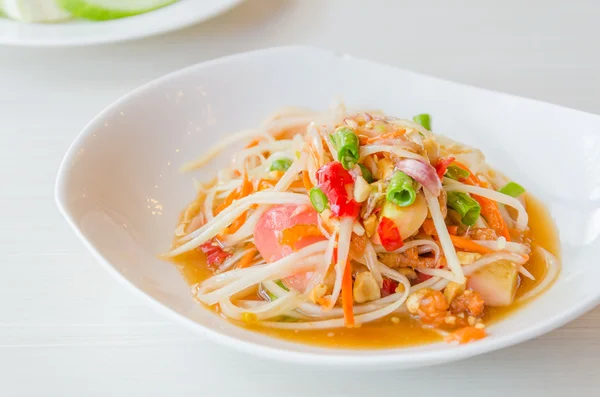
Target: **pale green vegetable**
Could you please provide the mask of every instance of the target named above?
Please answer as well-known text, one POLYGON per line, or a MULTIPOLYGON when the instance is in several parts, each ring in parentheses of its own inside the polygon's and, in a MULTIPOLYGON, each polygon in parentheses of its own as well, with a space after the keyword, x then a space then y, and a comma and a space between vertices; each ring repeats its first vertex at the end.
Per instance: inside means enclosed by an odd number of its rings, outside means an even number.
POLYGON ((66 11, 54 0, 0 0, 0 14, 4 14, 9 18, 25 22, 56 22, 68 19, 72 16, 66 11))
POLYGON ((92 20, 109 20, 133 16, 148 12, 171 4, 178 0, 56 0, 60 5, 75 16, 92 20))

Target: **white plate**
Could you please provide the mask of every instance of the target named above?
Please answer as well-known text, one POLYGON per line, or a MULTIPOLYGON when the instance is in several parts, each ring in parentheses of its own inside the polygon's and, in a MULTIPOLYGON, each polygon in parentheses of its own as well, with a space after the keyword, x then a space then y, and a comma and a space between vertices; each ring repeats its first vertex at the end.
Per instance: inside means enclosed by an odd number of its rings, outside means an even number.
POLYGON ((211 18, 231 8, 243 0, 180 0, 173 4, 157 10, 136 16, 108 21, 73 20, 64 23, 48 24, 29 24, 0 17, 0 44, 20 46, 44 46, 51 47, 84 45, 104 43, 135 39, 167 32, 185 27, 211 18))
MULTIPOLYGON (((581 315, 599 302, 600 256, 600 134, 600 117, 541 102, 469 87, 322 50, 300 47, 283 47, 237 55, 193 66, 166 76, 140 88, 111 105, 85 127, 68 152, 60 168, 56 189, 58 207, 80 238, 110 273, 151 305, 195 331, 227 345, 259 355, 289 361, 373 369, 397 367, 413 367, 456 360, 508 346, 541 335, 581 315), (489 338, 459 347, 441 343, 411 348, 379 350, 336 350, 289 343, 236 327, 192 300, 187 286, 173 265, 158 260, 156 254, 167 251, 178 214, 195 194, 190 174, 180 174, 177 168, 229 132, 258 125, 264 117, 279 107, 293 105, 324 109, 340 96, 351 109, 379 108, 391 115, 408 116, 423 112, 432 113, 435 131, 483 149, 490 163, 519 181, 548 206, 560 229, 563 271, 553 287, 530 305, 490 328, 489 338)), ((203 180, 211 178, 214 168, 194 175, 203 180)))

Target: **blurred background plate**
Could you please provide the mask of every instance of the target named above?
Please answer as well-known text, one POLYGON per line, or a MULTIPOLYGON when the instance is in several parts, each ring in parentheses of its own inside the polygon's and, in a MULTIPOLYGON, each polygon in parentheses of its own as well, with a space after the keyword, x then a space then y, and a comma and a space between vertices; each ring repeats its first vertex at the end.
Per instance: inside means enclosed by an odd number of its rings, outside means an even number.
POLYGON ((198 22, 204 21, 228 10, 243 0, 180 0, 175 3, 160 9, 136 16, 107 21, 100 21, 76 20, 52 24, 41 24, 25 23, 0 17, 0 44, 20 46, 29 46, 50 47, 86 45, 122 41, 141 38, 183 28, 198 22))

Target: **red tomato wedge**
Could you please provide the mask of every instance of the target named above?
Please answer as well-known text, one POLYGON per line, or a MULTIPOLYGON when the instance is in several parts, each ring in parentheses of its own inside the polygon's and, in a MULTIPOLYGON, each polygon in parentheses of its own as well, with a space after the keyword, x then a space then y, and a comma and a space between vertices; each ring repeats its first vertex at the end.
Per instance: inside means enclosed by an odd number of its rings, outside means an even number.
POLYGON ((268 262, 274 262, 294 252, 294 248, 297 250, 320 241, 325 240, 326 237, 310 235, 302 238, 295 242, 294 247, 281 244, 281 236, 284 230, 291 228, 297 225, 316 225, 318 213, 311 206, 285 205, 278 205, 272 207, 263 214, 256 225, 254 232, 254 239, 256 247, 263 258, 268 262))
MULTIPOLYGON (((263 258, 268 262, 274 262, 302 248, 320 241, 325 240, 324 236, 309 235, 301 238, 294 242, 293 247, 281 244, 281 237, 284 230, 300 225, 317 225, 317 213, 311 206, 285 205, 278 205, 272 207, 262 215, 257 224, 254 231, 254 240, 256 247, 263 258)), ((304 291, 313 272, 307 272, 290 276, 284 280, 286 285, 299 291, 304 291)))

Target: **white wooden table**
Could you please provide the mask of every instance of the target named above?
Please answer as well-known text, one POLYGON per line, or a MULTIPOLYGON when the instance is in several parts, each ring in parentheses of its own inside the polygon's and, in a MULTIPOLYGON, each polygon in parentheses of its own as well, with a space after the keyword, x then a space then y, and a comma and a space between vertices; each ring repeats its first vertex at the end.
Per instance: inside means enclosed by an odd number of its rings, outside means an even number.
POLYGON ((282 392, 289 396, 324 395, 431 395, 460 396, 559 395, 598 396, 600 392, 600 308, 543 338, 463 362, 413 371, 354 374, 331 372, 266 361, 211 344, 155 313, 122 288, 92 260, 57 213, 52 197, 56 169, 67 147, 85 123, 114 99, 151 79, 193 63, 236 52, 282 44, 308 44, 321 46, 453 80, 553 102, 600 114, 600 53, 598 49, 600 5, 594 0, 574 2, 505 0, 494 6, 482 1, 388 1, 250 0, 239 7, 207 23, 164 36, 110 46, 66 49, 34 49, 0 48, 0 210, 0 396, 129 396, 133 395, 156 396, 271 395, 282 392))

